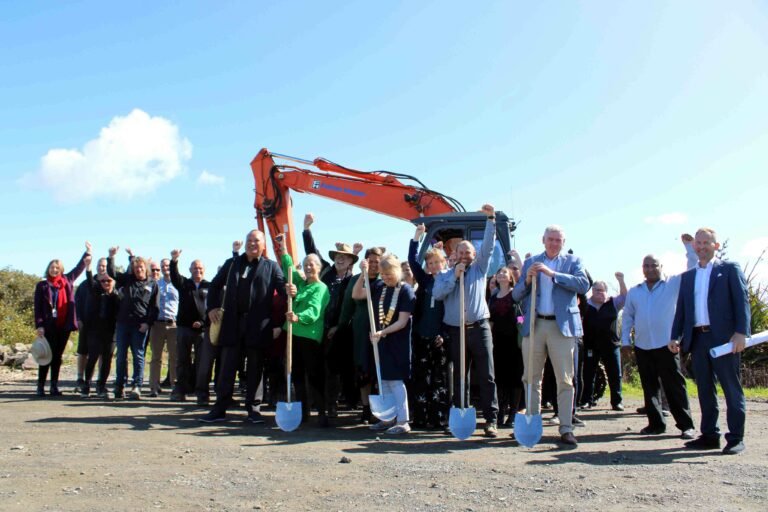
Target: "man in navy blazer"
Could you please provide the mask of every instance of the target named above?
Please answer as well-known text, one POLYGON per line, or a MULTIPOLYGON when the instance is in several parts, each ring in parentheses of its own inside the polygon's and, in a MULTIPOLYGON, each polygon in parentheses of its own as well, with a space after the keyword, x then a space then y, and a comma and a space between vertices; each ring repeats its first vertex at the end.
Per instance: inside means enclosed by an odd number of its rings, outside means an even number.
POLYGON ((695 235, 694 245, 699 261, 697 266, 682 275, 677 307, 671 334, 670 350, 675 354, 680 350, 692 353, 694 376, 697 386, 702 417, 700 438, 686 443, 687 447, 697 449, 716 449, 720 448, 719 412, 715 379, 720 382, 726 399, 728 432, 725 436, 727 442, 723 454, 737 454, 745 449, 743 441, 746 411, 746 402, 740 379, 740 352, 744 350, 746 337, 750 329, 750 310, 746 280, 742 271, 737 264, 715 258, 715 252, 720 246, 716 239, 716 232, 709 228, 700 228, 695 235), (713 359, 709 354, 709 349, 730 341, 734 343, 733 353, 713 359))
POLYGON ((582 325, 576 294, 585 294, 589 288, 589 281, 580 259, 570 254, 562 254, 565 238, 563 229, 558 226, 548 226, 542 239, 546 251, 526 260, 521 273, 526 277, 517 282, 513 290, 513 300, 523 303, 524 321, 522 328, 523 342, 523 359, 526 366, 523 379, 526 384, 533 385, 531 402, 528 406, 534 414, 540 414, 541 384, 545 362, 548 354, 552 363, 557 382, 558 411, 562 411, 559 430, 562 443, 574 446, 578 443, 573 434, 572 415, 567 412, 573 411, 574 391, 574 351, 577 337, 582 336, 582 325), (533 343, 533 362, 530 371, 532 382, 528 382, 528 351, 531 347, 530 332, 530 322, 533 317, 536 323, 535 339, 533 343), (530 297, 533 279, 537 279, 536 311, 530 311, 530 297))

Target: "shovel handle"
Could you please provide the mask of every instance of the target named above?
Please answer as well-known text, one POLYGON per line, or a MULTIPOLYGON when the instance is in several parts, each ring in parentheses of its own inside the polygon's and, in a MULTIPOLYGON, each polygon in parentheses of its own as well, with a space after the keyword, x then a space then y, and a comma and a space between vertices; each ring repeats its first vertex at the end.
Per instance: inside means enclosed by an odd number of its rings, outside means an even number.
POLYGON ((528 385, 526 407, 526 415, 528 416, 532 415, 530 406, 532 395, 532 373, 533 351, 533 347, 535 340, 536 301, 537 293, 537 283, 538 275, 532 279, 531 297, 529 315, 529 346, 526 369, 528 385))
MULTIPOLYGON (((285 366, 287 385, 287 401, 291 402, 291 381, 292 359, 292 321, 288 320, 286 328, 286 361, 285 366)), ((291 294, 287 293, 287 311, 292 311, 293 300, 291 294)), ((292 270, 288 274, 288 285, 293 285, 293 274, 292 270)))
MULTIPOLYGON (((363 283, 366 294, 366 301, 369 319, 370 331, 371 335, 376 333, 376 327, 369 281, 368 276, 361 273, 359 279, 364 279, 363 283)), ((379 393, 381 393, 382 386, 381 377, 378 344, 372 342, 374 355, 375 365, 377 376, 377 380, 379 389, 379 393)))
POLYGON ((460 391, 461 395, 460 400, 460 406, 463 411, 465 407, 465 389, 466 385, 465 380, 466 376, 465 375, 465 322, 466 318, 464 293, 465 289, 464 282, 464 272, 462 272, 459 277, 459 286, 460 322, 459 332, 460 356, 460 391))

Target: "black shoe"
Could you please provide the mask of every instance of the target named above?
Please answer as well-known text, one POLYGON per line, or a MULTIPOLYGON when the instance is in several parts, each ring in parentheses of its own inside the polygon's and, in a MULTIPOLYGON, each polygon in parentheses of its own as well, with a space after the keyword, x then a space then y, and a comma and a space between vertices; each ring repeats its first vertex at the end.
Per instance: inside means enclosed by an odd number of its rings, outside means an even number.
POLYGON ((196 404, 199 406, 205 406, 209 405, 210 401, 210 397, 208 396, 198 396, 196 400, 196 404))
POLYGON ((157 391, 153 390, 152 390, 149 395, 150 398, 157 398, 159 394, 157 391))
POLYGON ((260 412, 252 410, 248 412, 248 418, 247 416, 248 421, 254 424, 264 424, 265 422, 260 412))
POLYGON ((725 455, 735 455, 745 451, 745 446, 742 440, 738 441, 728 441, 725 447, 721 452, 725 455))
POLYGON ((81 398, 89 398, 90 396, 90 386, 86 384, 83 384, 80 389, 80 394, 81 398))
POLYGON ((624 406, 621 404, 617 404, 612 406, 612 410, 617 411, 624 411, 624 406))
POLYGON ((568 432, 563 434, 562 434, 560 438, 560 442, 561 444, 573 447, 579 446, 576 439, 572 432, 568 432))
POLYGON ((328 407, 327 414, 326 414, 328 418, 337 418, 338 416, 338 409, 336 404, 333 404, 328 407))
POLYGON ((640 430, 640 434, 645 435, 659 435, 665 433, 666 429, 663 427, 655 427, 647 426, 640 430))
POLYGON ((186 401, 186 394, 178 392, 179 391, 173 391, 170 396, 170 401, 178 402, 182 402, 186 401))
POLYGON ((124 390, 122 387, 117 387, 119 388, 115 388, 114 395, 114 399, 117 400, 125 399, 125 395, 124 390))
POLYGON ((57 388, 59 387, 51 387, 50 392, 51 393, 49 393, 51 397, 56 397, 61 396, 64 394, 57 388))
POLYGON ((80 394, 82 390, 85 385, 85 380, 81 378, 77 379, 76 385, 73 391, 76 394, 80 394))
POLYGON ((42 398, 46 396, 46 394, 44 390, 44 386, 38 386, 36 391, 36 395, 37 397, 42 398))
POLYGON ((574 415, 572 418, 572 426, 577 427, 584 427, 586 426, 586 422, 578 417, 574 415))
POLYGON ((160 384, 160 386, 164 388, 168 388, 171 387, 170 378, 171 377, 167 376, 166 377, 160 384))
POLYGON ((640 407, 636 409, 637 414, 644 415, 645 415, 647 410, 646 407, 640 407))
POLYGON ((199 422, 206 423, 211 423, 222 422, 226 421, 226 412, 220 412, 215 410, 211 410, 208 414, 198 419, 199 422))
POLYGON ((323 414, 318 416, 318 426, 322 428, 326 428, 329 427, 330 423, 329 422, 329 417, 325 414, 323 414))
POLYGON ((720 436, 709 436, 701 435, 696 439, 685 443, 685 447, 692 449, 708 450, 713 449, 720 449, 720 436))
POLYGON ((374 419, 371 410, 369 406, 363 406, 363 407, 360 419, 362 423, 368 424, 372 423, 374 419))

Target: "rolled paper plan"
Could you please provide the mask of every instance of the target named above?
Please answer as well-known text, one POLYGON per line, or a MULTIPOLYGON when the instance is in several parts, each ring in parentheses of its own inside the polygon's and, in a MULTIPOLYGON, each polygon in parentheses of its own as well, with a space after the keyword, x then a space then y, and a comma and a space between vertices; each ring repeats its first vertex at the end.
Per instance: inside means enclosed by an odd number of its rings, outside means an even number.
MULTIPOLYGON (((754 335, 746 339, 745 349, 768 341, 768 331, 764 331, 754 335)), ((727 343, 710 349, 710 353, 711 357, 716 358, 731 353, 733 348, 733 342, 729 342, 727 343)))

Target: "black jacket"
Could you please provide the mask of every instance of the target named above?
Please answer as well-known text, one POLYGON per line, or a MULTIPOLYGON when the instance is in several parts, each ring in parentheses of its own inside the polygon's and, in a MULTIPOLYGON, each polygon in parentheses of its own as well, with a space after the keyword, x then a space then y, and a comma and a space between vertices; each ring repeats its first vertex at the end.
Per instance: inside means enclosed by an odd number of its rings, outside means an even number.
POLYGON ((120 298, 120 305, 117 318, 118 323, 134 325, 145 323, 149 324, 149 310, 150 298, 156 285, 155 281, 149 277, 143 281, 138 281, 132 272, 120 273, 115 272, 114 258, 107 258, 107 274, 115 280, 120 298))
MULTIPOLYGON (((206 318, 205 311, 210 282, 206 280, 201 281, 198 288, 191 278, 187 278, 181 275, 178 270, 178 261, 171 260, 170 267, 171 284, 179 291, 179 304, 177 318, 177 326, 186 327, 192 329, 195 322, 199 322, 205 325, 206 318)), ((202 327, 197 330, 202 332, 202 327)))
MULTIPOLYGON (((282 271, 277 263, 262 256, 251 284, 250 297, 250 307, 246 320, 245 345, 249 347, 268 347, 272 342, 272 328, 280 325, 273 325, 271 317, 273 306, 273 296, 276 292, 281 295, 285 295, 285 281, 282 271)), ((239 338, 238 334, 239 322, 237 307, 237 288, 241 273, 240 269, 247 265, 247 258, 245 254, 226 260, 210 284, 207 301, 207 312, 223 306, 224 312, 219 340, 219 346, 237 346, 239 338), (226 281, 226 294, 222 293, 226 281)))
POLYGON ((120 300, 117 292, 107 293, 97 279, 94 279, 92 272, 87 271, 87 281, 81 284, 82 287, 87 287, 89 291, 88 299, 83 319, 87 328, 88 332, 97 332, 109 337, 110 341, 115 330, 117 315, 120 304, 120 300))

